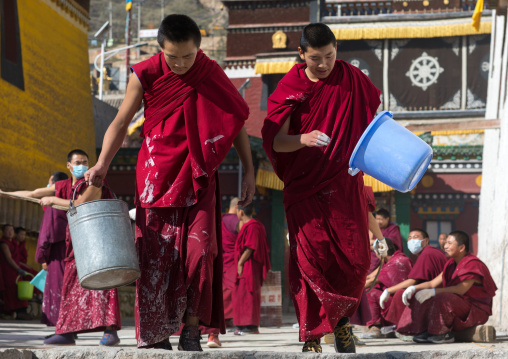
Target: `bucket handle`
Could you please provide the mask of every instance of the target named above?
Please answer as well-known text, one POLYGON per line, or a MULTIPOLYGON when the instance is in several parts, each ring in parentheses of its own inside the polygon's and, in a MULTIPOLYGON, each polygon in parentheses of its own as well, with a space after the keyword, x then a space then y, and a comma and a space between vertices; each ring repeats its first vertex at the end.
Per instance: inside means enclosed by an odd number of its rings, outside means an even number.
POLYGON ((356 168, 349 168, 348 171, 349 175, 354 176, 360 172, 360 169, 356 168))
MULTIPOLYGON (((26 275, 30 275, 30 276, 34 277, 34 275, 28 272, 27 271, 26 275)), ((19 278, 22 276, 18 275, 15 282, 17 283, 19 278)))
MULTIPOLYGON (((74 207, 75 196, 79 187, 85 183, 87 182, 85 181, 83 181, 77 185, 73 193, 72 199, 70 200, 69 209, 69 213, 72 217, 73 216, 78 213, 77 212, 75 205, 74 207)), ((113 194, 114 199, 118 199, 116 195, 108 186, 104 185, 102 186, 105 187, 113 194)))

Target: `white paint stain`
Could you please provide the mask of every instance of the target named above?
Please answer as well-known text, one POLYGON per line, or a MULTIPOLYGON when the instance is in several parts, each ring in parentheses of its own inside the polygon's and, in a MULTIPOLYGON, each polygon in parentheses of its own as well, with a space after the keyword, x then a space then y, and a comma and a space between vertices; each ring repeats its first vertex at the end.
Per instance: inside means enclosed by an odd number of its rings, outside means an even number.
POLYGON ((146 203, 152 203, 154 199, 153 190, 154 192, 154 184, 152 184, 149 180, 150 172, 145 180, 145 187, 140 197, 139 196, 140 200, 146 203))
POLYGON ((225 137, 223 136, 225 135, 219 135, 215 137, 207 140, 204 143, 205 145, 209 143, 213 143, 225 137))
POLYGON ((150 147, 150 143, 151 141, 150 137, 147 136, 146 138, 146 142, 147 148, 150 154, 153 149, 155 147, 153 146, 150 147))

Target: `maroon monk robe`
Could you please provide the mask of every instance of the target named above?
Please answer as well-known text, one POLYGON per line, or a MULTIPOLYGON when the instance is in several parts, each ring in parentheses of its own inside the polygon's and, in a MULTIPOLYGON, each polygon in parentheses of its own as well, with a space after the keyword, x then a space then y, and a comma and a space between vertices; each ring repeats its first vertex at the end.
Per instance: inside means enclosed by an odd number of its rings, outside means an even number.
MULTIPOLYGON (((442 251, 431 246, 427 245, 418 256, 416 261, 414 264, 412 269, 407 278, 416 280, 418 283, 432 280, 441 273, 447 260, 446 257, 442 251)), ((406 307, 402 301, 402 295, 405 289, 401 289, 394 294, 387 314, 386 314, 385 319, 392 323, 397 324, 402 314, 406 307)))
POLYGON ((400 230, 399 226, 393 223, 390 223, 386 228, 382 229, 381 230, 384 237, 387 238, 391 239, 393 243, 396 248, 396 250, 403 250, 402 238, 401 237, 400 230))
MULTIPOLYGON (((60 310, 55 332, 57 334, 104 331, 107 326, 111 326, 113 330, 119 330, 121 326, 119 302, 118 297, 118 293, 116 289, 106 290, 88 290, 80 287, 69 228, 68 224, 66 227, 66 250, 65 265, 61 297, 60 310)), ((64 199, 70 199, 78 185, 84 182, 83 178, 72 185, 72 178, 55 182, 55 196, 64 199)), ((102 187, 102 199, 109 199, 114 197, 106 187, 102 187)), ((79 189, 76 198, 86 189, 87 185, 85 182, 79 189)))
POLYGON ((235 246, 234 265, 238 269, 238 263, 243 253, 247 249, 251 249, 254 251, 244 265, 242 276, 238 276, 233 293, 233 321, 235 326, 247 326, 251 325, 260 326, 261 292, 261 287, 268 271, 271 268, 269 256, 269 249, 267 241, 265 229, 262 223, 256 219, 252 219, 241 227, 235 246))
POLYGON ((65 257, 66 243, 65 244, 67 221, 66 212, 49 207, 47 207, 44 213, 39 233, 36 255, 36 261, 39 263, 47 263, 47 268, 46 281, 43 296, 41 323, 51 326, 56 326, 60 309, 61 296, 65 265, 64 261, 65 257))
POLYGON ((136 244, 140 261, 141 277, 137 282, 136 307, 136 344, 140 347, 158 343, 178 331, 186 313, 200 318, 200 324, 225 331, 222 286, 223 265, 221 231, 216 231, 221 225, 219 193, 217 169, 227 153, 248 116, 248 106, 217 63, 211 60, 199 49, 195 62, 188 72, 181 76, 172 72, 165 61, 163 52, 131 67, 144 89, 143 98, 146 118, 142 134, 144 138, 138 157, 136 199, 136 244))
POLYGON ((237 269, 235 265, 235 246, 238 234, 236 228, 239 220, 235 214, 224 214, 222 218, 222 231, 223 253, 223 287, 224 309, 224 315, 225 319, 233 318, 233 308, 232 293, 234 289, 237 275, 237 269))
MULTIPOLYGON (((22 309, 28 307, 28 302, 19 300, 17 294, 17 286, 16 281, 19 276, 17 270, 12 267, 7 261, 2 251, 0 251, 0 266, 3 277, 4 284, 3 301, 4 299, 3 312, 10 313, 18 309, 22 309)), ((0 243, 7 245, 11 254, 11 256, 15 263, 19 266, 18 247, 16 239, 9 239, 4 237, 0 239, 0 243)), ((20 277, 20 280, 29 280, 28 277, 24 279, 20 277)))
POLYGON ((412 261, 401 251, 396 251, 387 263, 383 267, 378 277, 379 283, 367 294, 372 317, 371 321, 366 325, 370 326, 379 323, 383 326, 394 324, 384 320, 389 308, 392 300, 391 296, 385 304, 385 309, 382 309, 379 304, 379 300, 381 295, 386 288, 393 286, 407 279, 412 267, 412 261))
POLYGON ((289 280, 295 308, 300 325, 300 341, 315 339, 331 332, 342 317, 349 317, 355 312, 359 304, 370 262, 367 209, 361 175, 353 176, 348 175, 348 162, 357 142, 368 125, 372 120, 380 103, 380 92, 359 69, 338 59, 333 70, 326 79, 314 82, 308 79, 305 73, 306 64, 296 64, 279 83, 278 87, 268 100, 268 114, 262 130, 264 148, 277 174, 284 181, 284 201, 289 232, 290 246, 289 280), (291 115, 290 136, 320 130, 332 139, 327 147, 305 147, 292 153, 278 153, 273 150, 273 139, 291 115))
POLYGON ((471 278, 482 283, 476 283, 463 295, 447 293, 439 294, 420 304, 414 297, 410 302, 410 306, 405 309, 400 319, 398 330, 401 334, 416 335, 426 331, 432 335, 440 335, 452 331, 460 331, 478 325, 485 324, 492 313, 492 300, 497 289, 488 269, 482 261, 472 254, 467 254, 457 265, 451 257, 447 262, 443 271, 443 288, 454 286, 471 278))
MULTIPOLYGON (((28 260, 28 253, 26 247, 26 241, 21 241, 23 242, 17 241, 14 237, 13 241, 17 244, 18 248, 17 250, 18 256, 18 264, 21 268, 27 272, 32 274, 34 276, 38 274, 39 273, 27 264, 28 260)), ((40 294, 41 294, 41 292, 35 288, 33 293, 40 294)))

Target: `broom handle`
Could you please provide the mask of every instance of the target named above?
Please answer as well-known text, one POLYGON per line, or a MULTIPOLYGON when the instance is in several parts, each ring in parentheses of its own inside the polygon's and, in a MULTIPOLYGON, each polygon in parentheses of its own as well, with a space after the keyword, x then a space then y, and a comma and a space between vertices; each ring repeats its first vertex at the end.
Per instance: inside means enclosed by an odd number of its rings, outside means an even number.
MULTIPOLYGON (((36 198, 28 197, 20 195, 2 192, 0 196, 4 196, 19 199, 40 204, 40 200, 36 198)), ((68 207, 57 205, 54 204, 50 206, 50 207, 61 210, 67 211, 68 209, 68 207)))

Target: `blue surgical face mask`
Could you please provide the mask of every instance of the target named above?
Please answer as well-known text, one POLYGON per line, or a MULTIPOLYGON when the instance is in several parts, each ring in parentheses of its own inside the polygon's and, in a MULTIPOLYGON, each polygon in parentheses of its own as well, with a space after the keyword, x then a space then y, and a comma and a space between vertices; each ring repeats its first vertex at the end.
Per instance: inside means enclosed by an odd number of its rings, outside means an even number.
POLYGON ((420 240, 416 239, 412 239, 408 241, 408 248, 411 253, 417 255, 415 254, 419 254, 423 249, 421 245, 422 244, 420 240))
POLYGON ((82 165, 75 165, 77 166, 73 166, 73 170, 71 171, 72 175, 78 179, 83 178, 85 173, 88 169, 88 166, 82 165))

